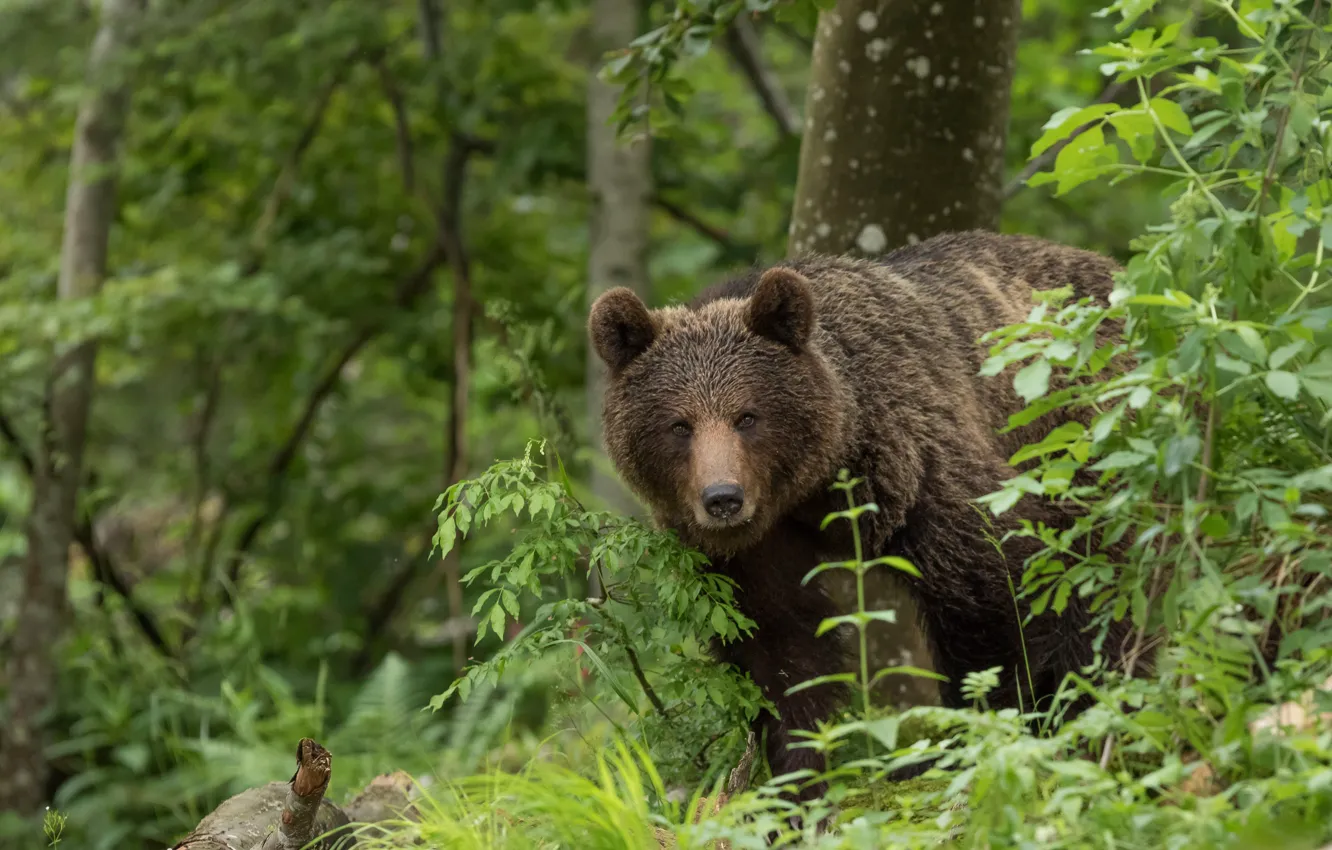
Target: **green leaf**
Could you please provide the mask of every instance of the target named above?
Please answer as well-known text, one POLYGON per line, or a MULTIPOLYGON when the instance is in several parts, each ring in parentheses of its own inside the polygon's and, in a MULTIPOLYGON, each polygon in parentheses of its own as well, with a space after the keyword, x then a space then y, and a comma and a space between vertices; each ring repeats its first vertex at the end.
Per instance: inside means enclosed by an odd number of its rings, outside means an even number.
POLYGON ((1045 131, 1039 139, 1033 144, 1030 156, 1035 158, 1056 143, 1066 138, 1080 127, 1118 110, 1119 106, 1113 103, 1099 103, 1080 108, 1069 107, 1054 113, 1043 127, 1045 131))
POLYGON ((1267 349, 1262 337, 1257 330, 1250 325, 1240 324, 1235 327, 1235 332, 1255 355, 1255 362, 1260 364, 1267 361, 1268 356, 1267 349))
POLYGON ((1060 583, 1055 594, 1052 607, 1056 614, 1062 614, 1066 607, 1073 585, 1069 582, 1065 581, 1060 583))
POLYGON ((1135 159, 1142 164, 1149 161, 1155 152, 1156 144, 1156 127, 1149 114, 1143 110, 1125 110, 1109 116, 1108 120, 1115 129, 1120 138, 1128 145, 1135 159))
POLYGON ((1016 392, 1028 403, 1042 396, 1047 392, 1052 369, 1050 364, 1047 360, 1039 359, 1020 370, 1015 377, 1013 386, 1016 392))
POLYGON ((877 566, 884 565, 917 578, 922 577, 919 571, 909 560, 896 556, 884 556, 879 558, 873 559, 864 563, 867 568, 877 566))
POLYGON ((1113 470, 1138 467, 1151 459, 1148 455, 1132 451, 1121 450, 1113 452, 1091 467, 1092 470, 1113 470))
MULTIPOLYGON (((1082 133, 1063 148, 1056 157, 1053 169, 1054 178, 1058 181, 1056 195, 1063 195, 1082 184, 1098 178, 1112 170, 1119 161, 1118 148, 1106 144, 1103 130, 1098 125, 1082 133)), ((1035 176, 1028 185, 1038 185, 1035 176)))
POLYGON ((1236 359, 1229 356, 1223 352, 1218 351, 1215 356, 1217 368, 1223 371, 1229 372, 1243 376, 1247 375, 1251 373, 1251 368, 1247 362, 1236 359))
POLYGON ((1276 529, 1289 523, 1289 517, 1282 505, 1276 501, 1264 499, 1261 504, 1260 514, 1264 523, 1269 529, 1276 529))
POLYGON ((936 672, 909 665, 899 665, 878 670, 871 679, 871 684, 875 683, 880 679, 890 675, 905 675, 933 679, 939 681, 948 681, 947 677, 936 672))
POLYGON ((811 688, 826 684, 852 684, 856 682, 855 674, 847 672, 816 677, 796 684, 786 690, 784 694, 789 695, 811 688))
POLYGON ((1267 372, 1263 378, 1268 388, 1276 395, 1287 400, 1293 400, 1299 397, 1300 383, 1296 376, 1289 372, 1277 370, 1267 372))
POLYGON ((440 522, 433 542, 440 552, 441 559, 448 554, 456 544, 457 533, 453 517, 448 517, 440 522))
POLYGON ((1201 449, 1201 440, 1195 435, 1190 434, 1172 437, 1166 444, 1164 459, 1164 471, 1166 475, 1176 475, 1191 463, 1201 449))
POLYGON ((725 636, 728 634, 728 621, 726 617, 724 609, 719 605, 714 605, 711 614, 711 624, 714 630, 718 635, 725 636))
POLYGON ((1200 524, 1199 529, 1205 534, 1216 539, 1223 539, 1229 534, 1230 528, 1229 524, 1224 515, 1220 513, 1214 512, 1208 514, 1200 524))
POLYGON ((1193 130, 1187 115, 1179 105, 1173 101, 1163 98, 1154 98, 1148 103, 1151 110, 1165 127, 1187 136, 1192 134, 1193 130))
POLYGON ((1292 358, 1301 352, 1307 344, 1304 340, 1296 340, 1296 341, 1280 347, 1273 351, 1268 360, 1268 367, 1271 369, 1279 369, 1292 358))
POLYGON ((897 748, 898 731, 900 718, 893 716, 876 719, 865 724, 866 730, 887 749, 891 751, 897 748))

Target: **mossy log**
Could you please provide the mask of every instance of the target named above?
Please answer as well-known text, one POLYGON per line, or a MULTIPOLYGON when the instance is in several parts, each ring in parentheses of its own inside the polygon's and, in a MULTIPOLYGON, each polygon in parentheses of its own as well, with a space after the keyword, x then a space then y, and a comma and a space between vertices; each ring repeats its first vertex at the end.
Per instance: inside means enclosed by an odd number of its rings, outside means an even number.
POLYGON ((401 772, 376 778, 344 808, 324 798, 332 773, 332 754, 312 739, 302 738, 297 747, 297 770, 288 782, 274 782, 244 791, 226 800, 200 822, 190 835, 174 846, 172 850, 298 850, 314 839, 321 839, 313 846, 327 850, 348 850, 357 846, 356 836, 374 829, 370 824, 402 818, 414 818, 410 777, 401 772))

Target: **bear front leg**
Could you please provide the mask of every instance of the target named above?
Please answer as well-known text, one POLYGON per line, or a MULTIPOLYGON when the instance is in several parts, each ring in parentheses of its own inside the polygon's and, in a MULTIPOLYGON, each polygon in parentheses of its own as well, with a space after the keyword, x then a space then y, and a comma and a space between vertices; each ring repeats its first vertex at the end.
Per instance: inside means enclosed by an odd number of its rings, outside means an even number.
MULTIPOLYGON (((834 647, 819 646, 826 639, 810 637, 808 642, 796 640, 795 632, 779 633, 775 627, 773 634, 742 639, 716 648, 719 658, 747 672, 777 712, 764 711, 755 719, 754 731, 766 737, 765 754, 774 777, 806 769, 819 773, 827 769, 824 754, 808 746, 798 746, 808 738, 797 734, 798 730, 815 731, 818 723, 831 717, 845 698, 845 689, 837 685, 822 685, 787 694, 787 690, 802 681, 837 671, 843 659, 834 647)), ((794 798, 802 801, 816 798, 826 792, 826 783, 820 781, 801 788, 794 798)))
MULTIPOLYGON (((818 532, 790 522, 780 523, 754 547, 730 558, 713 561, 716 569, 732 578, 737 586, 735 600, 740 610, 756 624, 754 633, 727 644, 714 644, 714 655, 747 673, 775 708, 775 712, 764 712, 755 721, 755 732, 766 734, 765 754, 774 777, 805 769, 820 773, 827 769, 824 755, 808 746, 798 746, 808 739, 795 733, 800 730, 815 731, 819 722, 830 719, 848 694, 843 684, 825 684, 788 694, 789 689, 805 681, 850 670, 844 637, 840 629, 815 637, 820 623, 839 613, 817 581, 806 585, 800 580, 820 562, 818 532)), ((826 783, 797 780, 800 790, 786 798, 805 801, 826 793, 826 783)))

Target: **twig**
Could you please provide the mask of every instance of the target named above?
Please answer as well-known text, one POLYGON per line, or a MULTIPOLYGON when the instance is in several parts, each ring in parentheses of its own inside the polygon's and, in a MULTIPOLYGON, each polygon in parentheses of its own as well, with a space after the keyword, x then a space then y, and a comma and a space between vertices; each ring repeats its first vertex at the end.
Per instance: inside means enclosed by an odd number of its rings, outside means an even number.
POLYGON ((763 61, 761 41, 752 23, 746 15, 741 14, 736 16, 725 32, 725 44, 729 54, 748 80, 766 111, 773 120, 781 134, 789 136, 798 135, 800 131, 800 119, 785 91, 763 61))
POLYGON ((719 740, 732 730, 727 729, 713 733, 695 755, 692 760, 693 764, 701 771, 705 769, 707 765, 705 758, 707 751, 719 740))
MULTIPOLYGON (((1258 214, 1261 215, 1275 177, 1277 162, 1280 155, 1288 125, 1291 109, 1288 105, 1281 108, 1275 132, 1271 155, 1265 169, 1258 200, 1258 214)), ((1292 92, 1298 92, 1301 88, 1307 61, 1307 55, 1314 28, 1310 28, 1307 32, 1292 76, 1291 87, 1292 92)), ((1316 1, 1309 17, 1311 22, 1318 17, 1322 4, 1322 0, 1316 1)))
POLYGON ((716 243, 728 253, 739 253, 745 250, 750 246, 742 246, 735 242, 726 231, 704 221, 696 215, 683 207, 659 195, 655 195, 652 202, 664 212, 677 221, 691 228, 704 237, 716 243))
POLYGON ((636 653, 632 646, 627 646, 626 651, 634 674, 654 708, 663 716, 667 715, 666 708, 646 677, 636 653))

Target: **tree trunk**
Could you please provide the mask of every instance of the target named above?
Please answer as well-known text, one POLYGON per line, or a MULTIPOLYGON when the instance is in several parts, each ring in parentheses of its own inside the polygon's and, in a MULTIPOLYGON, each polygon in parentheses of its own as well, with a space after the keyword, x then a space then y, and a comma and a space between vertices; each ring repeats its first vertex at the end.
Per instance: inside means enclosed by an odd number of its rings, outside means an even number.
POLYGON ((833 10, 823 12, 817 29, 806 106, 807 130, 802 148, 789 248, 792 255, 812 252, 877 254, 946 231, 996 227, 1000 210, 1005 142, 1021 5, 1019 0, 839 0, 833 10))
MULTIPOLYGON (((807 116, 788 246, 789 256, 813 253, 877 255, 945 231, 998 227, 1007 121, 1020 18, 1021 0, 838 0, 834 9, 821 13, 815 40, 805 112, 807 116)), ((901 664, 929 667, 928 652, 916 623, 916 613, 901 578, 877 570, 868 604, 877 609, 896 608, 898 625, 876 624, 871 629, 871 662, 879 667, 901 664)), ((937 702, 937 688, 930 680, 897 676, 884 679, 880 697, 905 705, 937 702)), ((855 604, 854 585, 839 572, 834 592, 844 607, 855 604)))
MULTIPOLYGON (((590 200, 588 294, 588 307, 601 293, 613 287, 628 286, 650 302, 650 286, 647 265, 652 179, 650 167, 650 142, 645 135, 631 141, 620 142, 611 119, 621 90, 595 78, 605 51, 625 46, 639 35, 640 4, 635 0, 593 0, 590 35, 595 59, 588 83, 587 130, 587 165, 590 200)), ((605 383, 605 367, 589 345, 586 364, 586 396, 590 431, 599 449, 590 474, 593 494, 609 509, 625 513, 633 512, 635 502, 611 471, 600 442, 601 428, 600 415, 605 383)))
MULTIPOLYGON (((56 686, 55 651, 66 617, 68 554, 73 539, 87 423, 94 381, 95 347, 91 340, 63 353, 56 360, 49 380, 44 438, 35 453, 32 508, 26 526, 27 550, 18 621, 5 671, 9 688, 8 712, 0 748, 0 809, 32 814, 40 808, 46 796, 49 773, 41 725, 44 713, 53 707, 56 686)), ((142 0, 103 0, 100 25, 89 55, 86 93, 77 116, 67 193, 58 296, 62 301, 84 298, 97 293, 106 275, 108 241, 115 208, 115 165, 129 98, 129 87, 123 62, 129 50, 131 31, 142 11, 142 0)))

